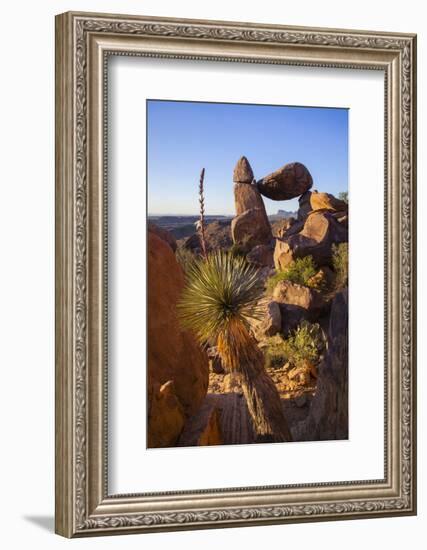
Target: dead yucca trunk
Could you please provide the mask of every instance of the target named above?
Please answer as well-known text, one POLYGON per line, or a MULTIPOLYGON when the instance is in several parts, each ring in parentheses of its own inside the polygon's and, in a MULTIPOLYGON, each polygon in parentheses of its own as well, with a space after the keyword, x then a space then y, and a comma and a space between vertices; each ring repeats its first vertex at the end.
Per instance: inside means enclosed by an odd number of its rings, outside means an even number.
POLYGON ((218 351, 227 369, 231 372, 237 372, 240 376, 243 392, 253 424, 254 430, 259 440, 278 442, 292 441, 292 437, 284 414, 280 396, 273 381, 265 369, 265 360, 253 337, 244 326, 237 322, 231 322, 227 332, 221 335, 218 340, 218 351))

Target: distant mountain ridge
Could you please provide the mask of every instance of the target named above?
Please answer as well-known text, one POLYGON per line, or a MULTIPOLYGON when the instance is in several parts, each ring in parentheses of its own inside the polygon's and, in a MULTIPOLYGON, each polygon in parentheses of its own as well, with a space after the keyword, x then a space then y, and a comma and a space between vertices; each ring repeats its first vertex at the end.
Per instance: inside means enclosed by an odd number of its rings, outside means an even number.
POLYGON ((285 218, 295 217, 297 216, 297 212, 283 210, 279 209, 277 212, 277 216, 279 216, 285 218))

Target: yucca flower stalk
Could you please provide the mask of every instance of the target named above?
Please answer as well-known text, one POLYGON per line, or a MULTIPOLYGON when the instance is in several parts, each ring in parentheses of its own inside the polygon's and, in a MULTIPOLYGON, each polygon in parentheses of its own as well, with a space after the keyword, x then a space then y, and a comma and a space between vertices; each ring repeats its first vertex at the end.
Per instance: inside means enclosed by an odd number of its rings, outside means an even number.
POLYGON ((177 307, 178 315, 183 325, 192 331, 202 345, 214 341, 224 366, 228 372, 236 372, 240 374, 242 388, 253 423, 254 429, 259 439, 275 441, 291 441, 291 436, 283 411, 280 397, 274 384, 264 367, 264 357, 250 331, 250 320, 261 319, 262 311, 258 304, 263 294, 263 285, 257 269, 249 264, 244 258, 221 251, 208 254, 205 260, 198 260, 189 267, 187 274, 187 283, 177 307))
POLYGON ((205 168, 202 168, 199 181, 199 202, 200 214, 198 228, 199 228, 200 240, 203 258, 206 259, 207 255, 207 250, 205 234, 205 220, 204 216, 205 212, 204 205, 204 184, 205 168))

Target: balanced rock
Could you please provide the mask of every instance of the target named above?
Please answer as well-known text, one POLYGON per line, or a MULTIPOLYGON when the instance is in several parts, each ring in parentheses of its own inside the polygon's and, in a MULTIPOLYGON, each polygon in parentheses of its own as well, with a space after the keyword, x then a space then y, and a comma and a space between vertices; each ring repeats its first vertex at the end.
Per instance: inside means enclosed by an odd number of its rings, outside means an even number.
POLYGON ((346 226, 337 221, 332 213, 327 211, 314 211, 309 214, 301 230, 296 233, 288 234, 285 239, 276 239, 274 258, 276 269, 283 269, 290 265, 295 259, 311 255, 314 261, 318 265, 331 265, 332 257, 332 245, 348 241, 348 231, 346 226))
POLYGON ((206 395, 208 386, 209 371, 207 354, 200 347, 191 333, 182 328, 176 316, 176 306, 185 283, 183 271, 176 259, 171 247, 154 233, 149 231, 148 236, 148 411, 148 438, 154 441, 173 441, 178 422, 165 422, 159 427, 156 419, 157 411, 154 397, 158 391, 157 385, 162 386, 167 382, 173 381, 173 391, 167 387, 167 396, 173 394, 180 405, 186 418, 197 411, 206 395), (176 429, 170 430, 171 423, 176 429))
POLYGON ((311 210, 318 210, 325 209, 333 211, 345 212, 349 209, 347 203, 343 201, 338 199, 331 194, 322 192, 313 192, 310 196, 310 200, 311 210))
POLYGON ((249 249, 261 244, 269 245, 272 240, 271 228, 266 218, 265 211, 259 208, 254 208, 245 211, 233 219, 231 225, 231 231, 233 242, 238 244, 243 245, 249 249))
POLYGON ((288 200, 300 196, 311 188, 313 183, 312 176, 306 167, 302 164, 298 162, 293 162, 286 165, 261 179, 257 182, 257 186, 260 193, 264 196, 274 200, 288 200))
POLYGON ((158 226, 152 222, 148 222, 148 231, 153 233, 166 242, 171 248, 175 252, 177 248, 177 243, 175 238, 173 234, 167 230, 158 226))

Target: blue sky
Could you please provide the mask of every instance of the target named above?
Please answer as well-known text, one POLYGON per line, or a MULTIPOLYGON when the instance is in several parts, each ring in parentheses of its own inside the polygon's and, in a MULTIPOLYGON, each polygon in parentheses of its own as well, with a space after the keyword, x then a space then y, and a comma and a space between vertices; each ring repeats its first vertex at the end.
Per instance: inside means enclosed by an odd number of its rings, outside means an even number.
MULTIPOLYGON (((205 167, 205 210, 208 215, 235 215, 232 176, 234 165, 243 154, 250 162, 257 180, 287 163, 295 161, 301 162, 307 166, 313 177, 313 189, 335 194, 348 189, 348 110, 344 109, 211 103, 182 102, 149 100, 147 104, 148 168, 148 213, 153 215, 164 214, 198 214, 198 182, 201 169, 205 167)), ((276 213, 278 209, 295 210, 299 207, 296 199, 285 201, 274 201, 264 198, 268 214, 276 213)))

